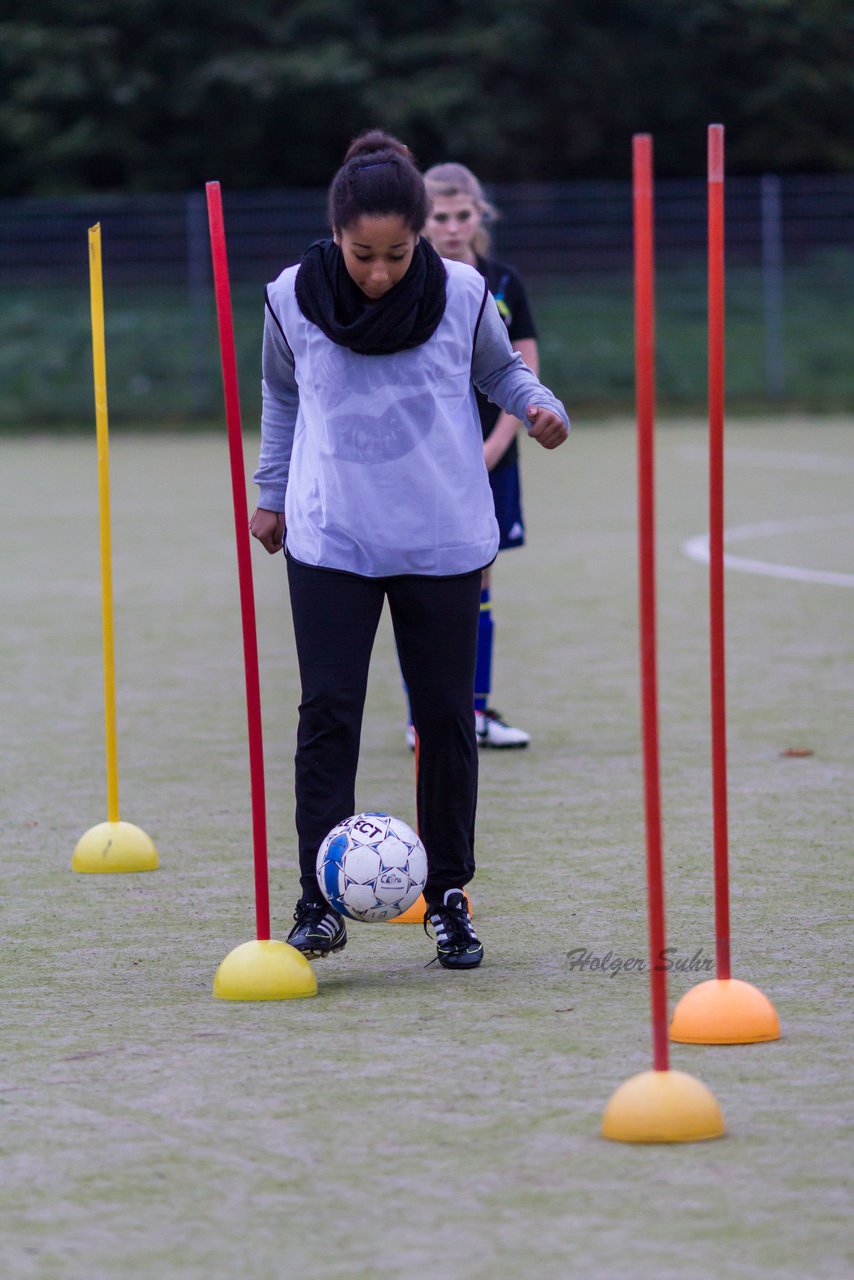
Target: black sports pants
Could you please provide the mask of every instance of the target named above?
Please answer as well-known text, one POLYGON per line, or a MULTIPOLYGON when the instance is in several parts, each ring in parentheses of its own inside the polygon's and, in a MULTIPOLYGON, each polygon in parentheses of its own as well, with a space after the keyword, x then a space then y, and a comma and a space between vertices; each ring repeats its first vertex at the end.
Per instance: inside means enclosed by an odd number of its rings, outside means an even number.
POLYGON ((466 884, 474 874, 474 840, 478 763, 473 711, 473 687, 480 599, 480 569, 458 576, 400 575, 376 579, 306 565, 287 557, 288 578, 302 690, 295 761, 296 817, 303 898, 322 902, 316 878, 316 853, 323 838, 335 824, 355 812, 355 784, 370 658, 384 602, 388 599, 402 673, 408 689, 414 726, 419 736, 417 807, 419 833, 427 851, 429 872, 425 895, 429 904, 441 900, 445 890, 466 884))

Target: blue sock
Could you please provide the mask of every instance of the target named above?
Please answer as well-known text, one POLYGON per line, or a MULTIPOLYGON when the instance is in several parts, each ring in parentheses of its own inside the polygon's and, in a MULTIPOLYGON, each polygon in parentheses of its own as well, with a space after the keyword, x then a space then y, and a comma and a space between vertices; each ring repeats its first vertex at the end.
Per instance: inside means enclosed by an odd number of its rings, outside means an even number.
POLYGON ((474 709, 481 712, 486 710, 491 690, 491 674, 494 632, 489 588, 481 589, 475 681, 474 709))

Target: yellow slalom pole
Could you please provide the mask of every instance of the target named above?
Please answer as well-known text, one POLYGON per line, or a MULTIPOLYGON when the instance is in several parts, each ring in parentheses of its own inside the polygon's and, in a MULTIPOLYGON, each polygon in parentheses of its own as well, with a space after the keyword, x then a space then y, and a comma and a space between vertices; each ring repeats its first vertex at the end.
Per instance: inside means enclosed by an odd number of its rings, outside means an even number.
POLYGON ((108 424, 101 245, 100 224, 89 228, 90 295, 97 439, 103 645, 108 822, 119 822, 119 804, 116 728, 115 671, 111 561, 111 540, 108 424))
POLYGON ((119 821, 119 805, 116 737, 115 661, 114 652, 108 430, 104 318, 100 224, 89 228, 90 293, 97 439, 101 570, 108 820, 89 829, 77 842, 72 856, 71 869, 80 873, 116 873, 155 870, 159 864, 157 849, 148 835, 136 825, 119 821))

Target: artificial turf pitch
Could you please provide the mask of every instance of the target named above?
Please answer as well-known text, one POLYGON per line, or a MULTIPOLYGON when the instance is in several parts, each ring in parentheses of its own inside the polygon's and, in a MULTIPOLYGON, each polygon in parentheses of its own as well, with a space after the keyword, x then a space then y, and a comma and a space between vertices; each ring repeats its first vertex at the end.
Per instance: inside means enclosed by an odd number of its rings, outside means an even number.
MULTIPOLYGON (((347 951, 319 966, 316 999, 244 1006, 213 1000, 210 983, 223 955, 253 935, 252 854, 240 624, 225 436, 114 434, 111 461, 121 817, 144 827, 160 848, 161 869, 141 876, 74 876, 68 866, 77 837, 106 817, 95 436, 1 440, 0 705, 2 910, 0 1274, 18 1280, 299 1276, 309 1280, 449 1276, 453 1280, 833 1278, 846 1274, 847 943, 844 928, 851 827, 854 634, 851 587, 727 572, 729 796, 734 975, 760 985, 779 1009, 784 1037, 775 1044, 725 1049, 672 1047, 672 1063, 712 1087, 728 1123, 724 1140, 682 1147, 631 1147, 600 1140, 601 1113, 615 1086, 650 1064, 648 985, 643 973, 572 967, 569 952, 626 960, 647 954, 639 718, 633 429, 627 421, 578 428, 558 454, 523 447, 528 547, 500 557, 495 572, 495 705, 533 734, 529 751, 482 754, 475 917, 488 957, 471 975, 424 967, 435 951, 418 926, 353 926, 347 951)), ((706 528, 705 428, 691 421, 664 423, 657 441, 659 673, 668 941, 681 961, 714 957, 706 571, 681 546, 706 528)), ((726 526, 776 523, 730 549, 752 559, 852 576, 854 421, 799 418, 728 425, 726 526)), ((253 547, 261 655, 274 936, 285 937, 296 892, 291 789, 297 683, 282 564, 253 547)), ((403 742, 404 705, 386 617, 377 640, 356 802, 413 819, 413 762, 403 742)), ((670 1002, 707 973, 671 973, 670 1002)))

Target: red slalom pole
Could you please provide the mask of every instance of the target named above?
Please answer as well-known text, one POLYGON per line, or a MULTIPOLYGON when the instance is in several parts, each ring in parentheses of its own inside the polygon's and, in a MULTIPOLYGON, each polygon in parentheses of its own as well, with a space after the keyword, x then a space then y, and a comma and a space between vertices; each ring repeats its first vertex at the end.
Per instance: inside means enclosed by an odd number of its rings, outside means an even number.
POLYGON ((716 971, 718 979, 727 980, 731 977, 730 960, 725 663, 724 565, 723 561, 724 455, 724 127, 720 123, 708 126, 708 394, 709 418, 709 506, 711 710, 716 950, 716 971))
POLYGON ((640 653, 644 771, 652 1032, 654 1070, 668 1071, 667 976, 663 964, 665 937, 656 658, 654 463, 655 362, 652 137, 640 133, 633 138, 634 295, 636 407, 637 414, 640 653))
POLYGON ((227 256, 220 182, 207 182, 206 188, 231 471, 243 637, 252 807, 257 937, 259 941, 270 940, 270 919, 263 749, 256 623, 248 522, 242 433, 227 256))

